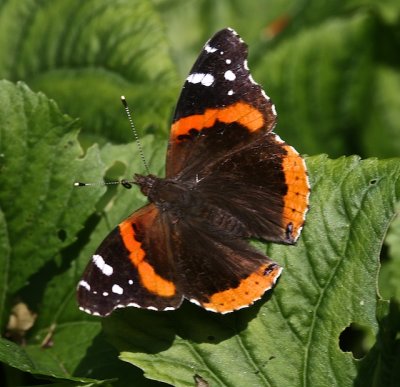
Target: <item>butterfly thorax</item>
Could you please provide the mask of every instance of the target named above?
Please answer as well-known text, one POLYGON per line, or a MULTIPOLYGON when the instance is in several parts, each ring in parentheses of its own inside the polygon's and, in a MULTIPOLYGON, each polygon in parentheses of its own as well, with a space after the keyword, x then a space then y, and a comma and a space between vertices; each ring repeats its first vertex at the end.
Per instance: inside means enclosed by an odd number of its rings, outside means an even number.
POLYGON ((175 224, 184 218, 194 220, 211 231, 218 231, 228 237, 249 237, 250 235, 245 225, 231 213, 215 205, 207 200, 201 193, 197 191, 196 182, 184 182, 177 180, 157 177, 153 175, 141 176, 143 175, 135 175, 135 183, 140 186, 141 192, 165 214, 166 211, 175 224))
POLYGON ((180 212, 179 210, 193 206, 193 200, 192 185, 172 179, 160 178, 150 174, 146 176, 138 175, 134 175, 135 183, 140 186, 141 192, 148 197, 149 201, 153 203, 162 211, 180 212))

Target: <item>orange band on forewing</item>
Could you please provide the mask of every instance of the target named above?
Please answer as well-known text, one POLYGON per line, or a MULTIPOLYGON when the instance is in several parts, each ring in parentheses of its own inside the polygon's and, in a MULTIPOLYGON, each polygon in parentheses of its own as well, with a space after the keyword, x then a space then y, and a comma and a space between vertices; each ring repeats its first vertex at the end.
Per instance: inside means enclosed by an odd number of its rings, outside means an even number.
POLYGON ((308 206, 308 200, 310 188, 309 186, 305 163, 299 154, 290 145, 285 145, 284 147, 288 154, 283 159, 283 168, 288 189, 288 190, 284 198, 284 206, 283 217, 286 223, 292 222, 293 226, 292 235, 296 238, 299 234, 303 225, 308 206))
POLYGON ((281 272, 281 268, 277 265, 273 263, 273 268, 269 272, 268 267, 272 264, 264 264, 256 272, 251 274, 246 278, 241 281, 238 287, 219 292, 211 296, 209 302, 201 304, 204 307, 220 313, 225 313, 245 307, 251 304, 260 298, 265 292, 273 287, 281 272))
POLYGON ((262 113, 258 110, 246 103, 238 102, 234 104, 223 108, 211 109, 206 109, 204 113, 181 118, 172 125, 171 132, 172 139, 178 136, 187 134, 190 129, 202 130, 202 129, 211 127, 218 121, 227 124, 236 122, 245 127, 252 132, 261 129, 264 125, 264 119, 262 113))
POLYGON ((150 292, 159 296, 168 297, 175 295, 176 291, 175 285, 171 282, 164 279, 154 272, 154 268, 149 263, 144 260, 145 256, 145 252, 142 248, 140 243, 135 238, 133 227, 131 221, 125 221, 119 225, 120 234, 122 238, 125 247, 130 252, 129 257, 133 265, 137 268, 142 285, 150 292))

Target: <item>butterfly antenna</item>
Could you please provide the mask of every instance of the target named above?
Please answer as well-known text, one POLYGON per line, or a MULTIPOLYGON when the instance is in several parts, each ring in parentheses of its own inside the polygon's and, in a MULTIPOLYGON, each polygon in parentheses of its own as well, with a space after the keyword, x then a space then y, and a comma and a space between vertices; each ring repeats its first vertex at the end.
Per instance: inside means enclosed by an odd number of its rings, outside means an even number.
MULTIPOLYGON (((140 157, 143 163, 146 170, 147 174, 150 174, 150 171, 144 155, 143 149, 138 134, 134 125, 132 117, 126 100, 124 96, 121 96, 121 100, 127 115, 131 128, 133 132, 134 136, 139 152, 140 157)), ((124 187, 130 189, 135 182, 123 179, 121 180, 110 181, 92 182, 73 182, 75 187, 103 186, 112 185, 116 185, 120 184, 124 187)))
POLYGON ((120 184, 126 188, 131 188, 133 182, 123 179, 123 180, 112 181, 92 182, 74 182, 73 186, 74 185, 76 187, 80 187, 97 186, 118 185, 120 184))
POLYGON ((128 119, 129 122, 134 135, 135 140, 137 145, 140 157, 143 163, 146 170, 147 174, 150 174, 150 171, 144 155, 143 149, 137 132, 133 122, 129 107, 126 100, 124 96, 121 96, 121 100, 127 115, 128 119))

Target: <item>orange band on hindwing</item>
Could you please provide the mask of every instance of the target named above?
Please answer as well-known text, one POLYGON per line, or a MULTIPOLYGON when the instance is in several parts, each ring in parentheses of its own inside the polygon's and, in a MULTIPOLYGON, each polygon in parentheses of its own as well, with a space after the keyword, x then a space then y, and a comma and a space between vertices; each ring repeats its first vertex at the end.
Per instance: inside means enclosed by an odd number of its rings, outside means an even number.
POLYGON ((175 285, 171 282, 162 278, 155 272, 153 267, 145 260, 146 252, 142 249, 142 244, 135 239, 135 235, 132 223, 130 221, 126 221, 119 224, 119 229, 125 248, 130 252, 129 257, 132 263, 137 269, 142 285, 150 292, 156 295, 164 297, 170 297, 175 295, 176 291, 175 285))
POLYGON ((263 265, 255 272, 251 274, 246 278, 242 280, 236 288, 230 289, 213 294, 210 298, 208 302, 202 304, 203 307, 220 313, 227 313, 247 306, 260 299, 265 292, 273 287, 282 270, 277 264, 271 263, 263 265))

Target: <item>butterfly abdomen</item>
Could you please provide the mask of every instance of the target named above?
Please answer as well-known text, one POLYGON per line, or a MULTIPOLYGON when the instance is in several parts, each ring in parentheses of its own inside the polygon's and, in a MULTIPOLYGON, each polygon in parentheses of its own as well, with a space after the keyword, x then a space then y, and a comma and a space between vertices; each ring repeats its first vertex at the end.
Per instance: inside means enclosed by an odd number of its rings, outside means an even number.
POLYGON ((208 203, 204 203, 202 207, 202 215, 201 219, 203 223, 203 225, 212 231, 221 233, 224 237, 237 238, 250 237, 250 233, 245 224, 232 214, 224 209, 208 203))

